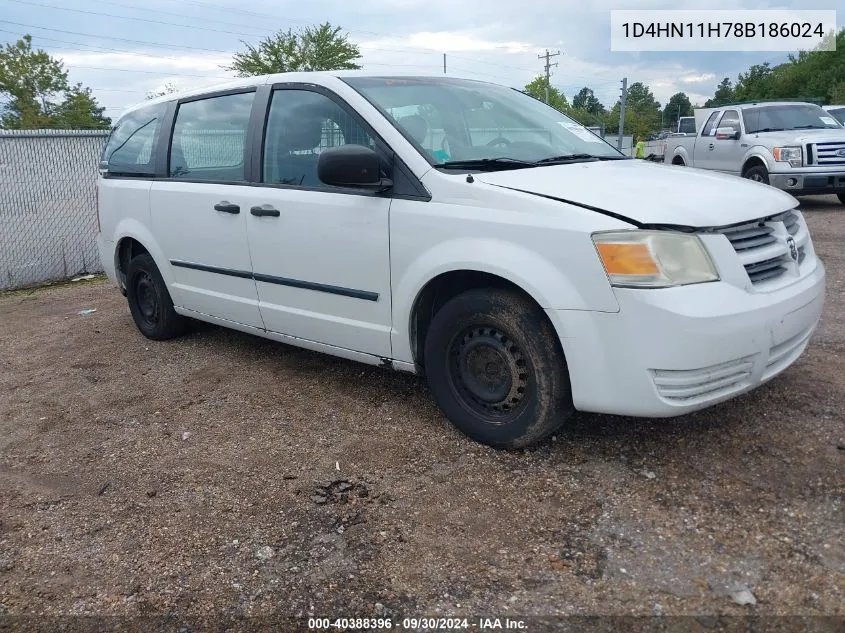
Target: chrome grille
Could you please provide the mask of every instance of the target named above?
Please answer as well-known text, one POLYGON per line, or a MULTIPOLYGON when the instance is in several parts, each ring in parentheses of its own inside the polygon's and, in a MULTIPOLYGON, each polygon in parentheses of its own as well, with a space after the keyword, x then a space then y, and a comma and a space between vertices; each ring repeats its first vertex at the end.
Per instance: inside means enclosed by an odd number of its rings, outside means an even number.
POLYGON ((816 163, 820 165, 845 165, 845 155, 840 155, 839 151, 845 151, 845 141, 838 141, 834 142, 829 142, 817 143, 813 146, 816 163))

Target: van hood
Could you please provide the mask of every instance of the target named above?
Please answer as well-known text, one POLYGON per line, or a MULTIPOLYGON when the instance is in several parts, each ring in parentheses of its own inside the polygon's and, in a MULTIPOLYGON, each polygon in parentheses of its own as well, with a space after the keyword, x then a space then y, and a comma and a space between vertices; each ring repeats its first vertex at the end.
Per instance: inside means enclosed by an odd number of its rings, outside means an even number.
POLYGON ((796 207, 799 203, 794 197, 776 188, 737 177, 704 170, 655 163, 632 159, 566 164, 475 174, 474 179, 488 184, 559 200, 595 210, 640 225, 673 225, 698 228, 726 226, 777 214, 796 207))

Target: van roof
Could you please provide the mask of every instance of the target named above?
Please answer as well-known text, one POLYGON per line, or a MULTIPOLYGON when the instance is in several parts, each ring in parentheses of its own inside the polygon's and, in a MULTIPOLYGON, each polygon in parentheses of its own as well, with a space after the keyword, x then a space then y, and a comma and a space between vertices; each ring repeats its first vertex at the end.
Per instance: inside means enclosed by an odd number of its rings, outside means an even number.
POLYGON ((199 96, 207 93, 283 82, 306 82, 330 87, 344 77, 425 78, 436 77, 454 79, 464 79, 481 83, 486 82, 440 73, 389 73, 358 70, 345 70, 343 71, 316 71, 294 72, 252 76, 189 90, 181 91, 164 95, 138 103, 128 107, 120 114, 119 118, 145 106, 168 102, 186 97, 199 96))

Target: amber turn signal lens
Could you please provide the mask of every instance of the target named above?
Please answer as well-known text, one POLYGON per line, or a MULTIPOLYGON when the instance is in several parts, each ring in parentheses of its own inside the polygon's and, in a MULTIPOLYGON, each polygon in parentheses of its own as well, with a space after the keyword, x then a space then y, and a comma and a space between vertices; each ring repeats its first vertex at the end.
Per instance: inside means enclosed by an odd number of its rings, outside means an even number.
POLYGON ((608 274, 613 275, 655 275, 659 273, 659 269, 650 252, 648 245, 643 243, 597 243, 596 246, 608 274))

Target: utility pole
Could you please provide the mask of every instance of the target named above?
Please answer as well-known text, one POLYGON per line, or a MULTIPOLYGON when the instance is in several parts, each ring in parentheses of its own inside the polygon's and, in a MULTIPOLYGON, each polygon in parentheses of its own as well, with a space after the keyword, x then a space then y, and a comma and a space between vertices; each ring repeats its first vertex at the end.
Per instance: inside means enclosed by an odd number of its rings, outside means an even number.
POLYGON ((443 73, 446 74, 447 72, 446 67, 447 69, 446 60, 446 54, 444 51, 443 56, 443 73))
POLYGON ((620 108, 620 117, 618 133, 617 149, 621 151, 624 131, 625 111, 627 92, 627 78, 623 78, 622 82, 620 108))
POLYGON ((545 103, 548 104, 550 97, 550 70, 551 66, 557 66, 558 62, 550 63, 550 58, 560 55, 559 51, 552 53, 547 49, 546 49, 545 53, 538 55, 538 59, 545 59, 545 64, 544 68, 545 74, 545 103))

